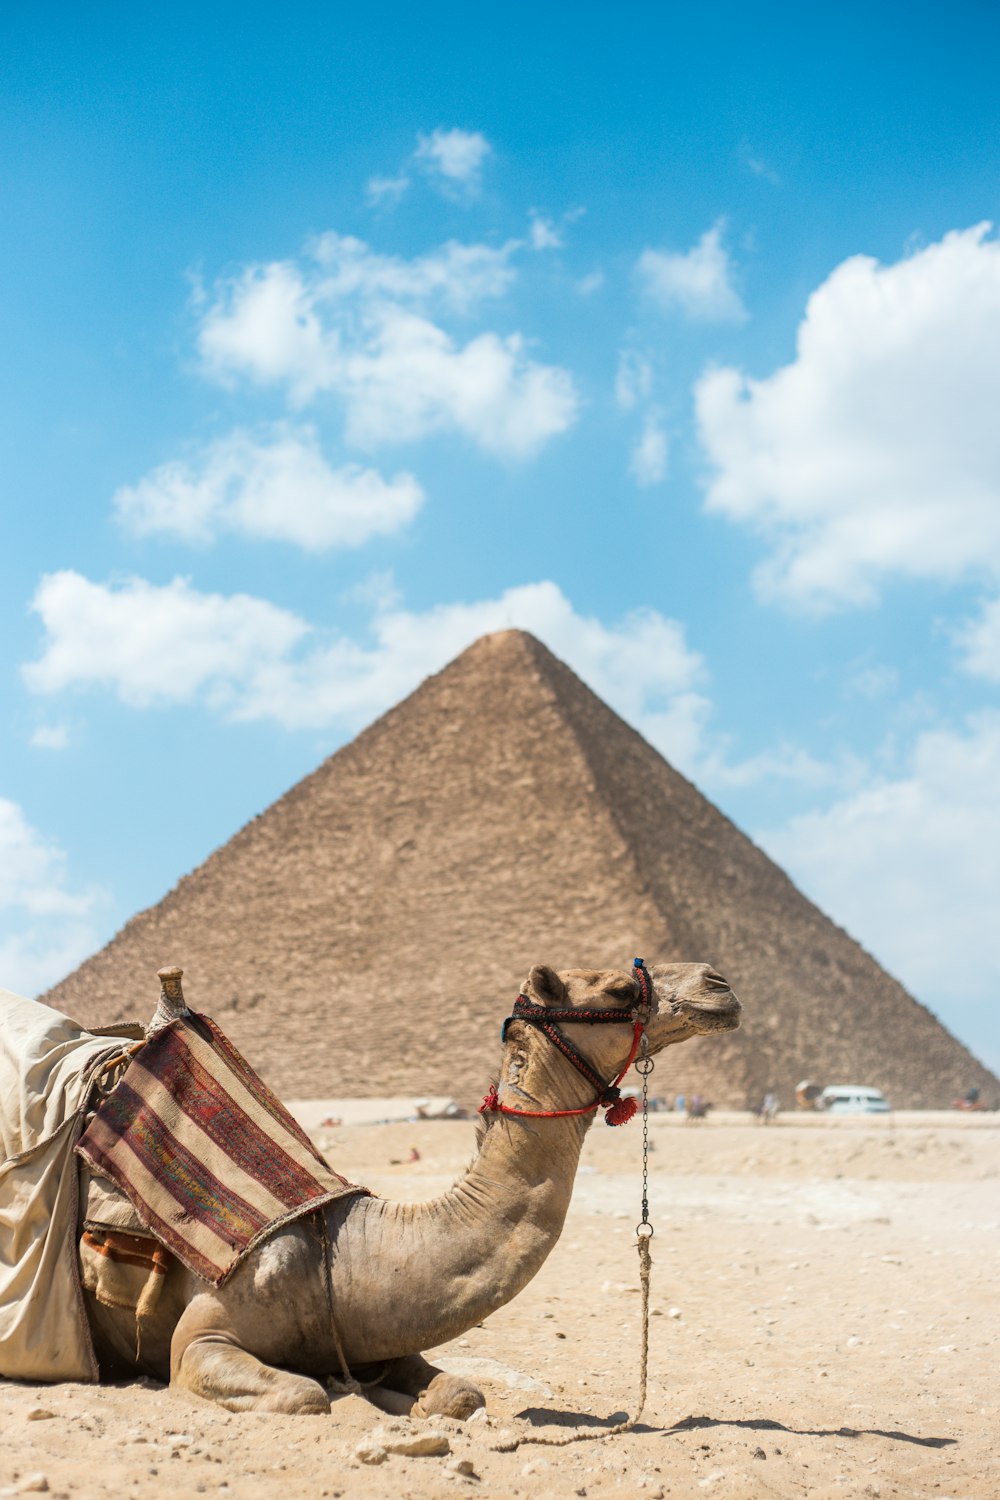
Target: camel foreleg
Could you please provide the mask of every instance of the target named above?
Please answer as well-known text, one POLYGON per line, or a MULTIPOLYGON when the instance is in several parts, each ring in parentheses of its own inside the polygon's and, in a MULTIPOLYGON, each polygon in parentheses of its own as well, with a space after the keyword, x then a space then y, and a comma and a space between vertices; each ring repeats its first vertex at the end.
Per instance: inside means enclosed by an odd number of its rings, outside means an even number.
POLYGON ((171 1384, 235 1412, 256 1411, 291 1414, 325 1415, 330 1412, 330 1401, 323 1387, 313 1379, 269 1366, 221 1334, 211 1333, 193 1338, 171 1354, 171 1384))

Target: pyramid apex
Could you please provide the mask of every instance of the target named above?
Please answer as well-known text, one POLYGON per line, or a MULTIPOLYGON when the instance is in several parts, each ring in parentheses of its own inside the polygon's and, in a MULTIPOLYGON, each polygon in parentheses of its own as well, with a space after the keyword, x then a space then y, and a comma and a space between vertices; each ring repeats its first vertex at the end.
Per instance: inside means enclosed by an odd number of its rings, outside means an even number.
POLYGON ((485 634, 472 643, 468 650, 478 650, 501 651, 525 645, 537 646, 541 644, 536 636, 522 628, 509 627, 504 629, 485 634))

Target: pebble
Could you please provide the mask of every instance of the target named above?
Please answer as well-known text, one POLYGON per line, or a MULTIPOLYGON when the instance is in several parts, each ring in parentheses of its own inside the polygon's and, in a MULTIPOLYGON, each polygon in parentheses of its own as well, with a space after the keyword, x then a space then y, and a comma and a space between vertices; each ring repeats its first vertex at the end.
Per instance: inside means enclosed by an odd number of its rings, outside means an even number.
POLYGON ((754 1449, 753 1456, 754 1458, 760 1460, 766 1460, 767 1456, 766 1451, 761 1447, 759 1446, 754 1449))
POLYGON ((55 1413, 46 1407, 33 1407, 27 1412, 26 1421, 36 1421, 54 1419, 55 1413))
POLYGON ((26 1475, 17 1485, 17 1491, 21 1493, 30 1492, 46 1492, 50 1489, 46 1475, 40 1471, 26 1475))
POLYGON ((544 1471, 551 1467, 549 1461, 543 1458, 537 1458, 529 1461, 521 1468, 522 1475, 529 1476, 544 1471))
POLYGON ((389 1455, 386 1449, 379 1444, 364 1440, 358 1444, 354 1451, 354 1456, 360 1463, 368 1465, 377 1465, 387 1461, 389 1455))
POLYGON ((460 1475, 470 1477, 475 1477, 475 1468, 472 1460, 468 1458, 454 1458, 445 1466, 447 1471, 460 1475))
POLYGON ((444 1456, 451 1451, 450 1442, 446 1433, 439 1429, 427 1429, 398 1433, 391 1432, 378 1427, 371 1435, 369 1441, 384 1448, 388 1453, 409 1456, 444 1456))
POLYGON ((672 1319, 680 1319, 682 1315, 681 1309, 675 1306, 670 1308, 668 1311, 668 1317, 672 1319))

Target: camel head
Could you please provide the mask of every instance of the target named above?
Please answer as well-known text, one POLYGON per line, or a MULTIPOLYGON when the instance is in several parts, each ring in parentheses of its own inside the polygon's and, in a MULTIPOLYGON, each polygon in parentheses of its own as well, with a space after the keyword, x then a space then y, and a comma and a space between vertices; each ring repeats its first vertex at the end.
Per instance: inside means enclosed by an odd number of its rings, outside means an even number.
MULTIPOLYGON (((634 1022, 643 994, 634 972, 583 969, 558 972, 541 964, 532 969, 521 993, 529 1003, 559 1015, 558 1028, 603 1080, 612 1080, 627 1063, 634 1038, 634 1022), (621 1011, 622 1023, 589 1024, 584 1018, 577 1024, 565 1013, 575 1011, 621 1011)), ((731 1030, 739 1026, 740 1004, 726 981, 707 964, 650 964, 647 971, 652 982, 652 1009, 645 1029, 649 1054, 695 1036, 731 1030)), ((560 1061, 557 1047, 535 1026, 515 1019, 508 1028, 501 1084, 510 1084, 516 1092, 535 1097, 556 1087, 574 1103, 587 1089, 586 1080, 560 1061)))

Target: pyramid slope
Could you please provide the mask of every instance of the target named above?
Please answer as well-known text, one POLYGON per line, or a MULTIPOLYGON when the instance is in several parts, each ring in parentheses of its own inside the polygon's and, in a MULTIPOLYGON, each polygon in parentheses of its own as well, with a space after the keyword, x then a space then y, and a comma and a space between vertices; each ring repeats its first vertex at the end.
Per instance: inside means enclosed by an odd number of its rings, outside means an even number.
POLYGON ((148 1013, 155 999, 155 968, 181 962, 191 1004, 214 1015, 270 1082, 289 1096, 452 1092, 469 1101, 483 1089, 497 1052, 497 1022, 531 964, 624 966, 633 954, 712 961, 745 1001, 745 1030, 670 1050, 656 1075, 658 1091, 682 1089, 734 1105, 771 1086, 786 1095, 802 1075, 878 1083, 899 1106, 941 1104, 974 1083, 992 1093, 998 1083, 864 952, 794 889, 782 872, 541 644, 520 631, 483 638, 308 776, 43 998, 92 1025, 148 1013))

